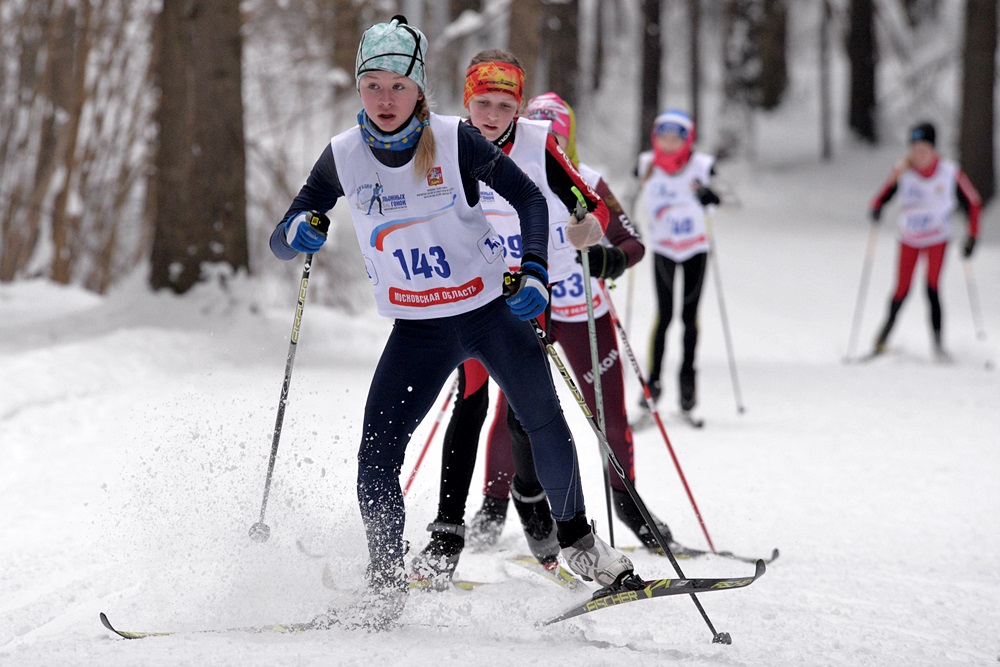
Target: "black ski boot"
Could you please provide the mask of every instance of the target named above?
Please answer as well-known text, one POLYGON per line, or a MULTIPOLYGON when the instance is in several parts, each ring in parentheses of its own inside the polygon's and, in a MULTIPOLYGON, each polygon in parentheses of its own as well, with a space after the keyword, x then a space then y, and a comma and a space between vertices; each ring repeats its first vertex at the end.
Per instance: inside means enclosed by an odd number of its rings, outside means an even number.
POLYGON ((903 302, 900 300, 893 299, 890 303, 887 319, 876 341, 873 352, 873 356, 879 355, 885 352, 888 338, 894 326, 895 320, 903 302))
MULTIPOLYGON (((634 501, 628 492, 623 490, 612 489, 615 513, 619 520, 635 533, 645 548, 659 552, 660 547, 653 533, 646 524, 634 501)), ((656 517, 651 514, 657 529, 669 546, 673 543, 672 534, 668 526, 656 517)))
POLYGON ((515 476, 511 490, 511 496, 520 519, 526 539, 532 554, 543 566, 550 567, 557 563, 560 549, 556 533, 556 525, 552 518, 546 494, 542 491, 531 495, 523 494, 518 487, 518 481, 515 476))
POLYGON ((509 498, 497 498, 485 494, 482 507, 478 510, 469 523, 467 539, 469 544, 472 548, 480 550, 495 546, 503 529, 508 509, 509 498))
POLYGON ((425 548, 412 559, 411 566, 411 580, 419 582, 434 590, 443 590, 448 588, 465 544, 465 526, 435 522, 428 525, 427 530, 431 532, 431 540, 425 548))

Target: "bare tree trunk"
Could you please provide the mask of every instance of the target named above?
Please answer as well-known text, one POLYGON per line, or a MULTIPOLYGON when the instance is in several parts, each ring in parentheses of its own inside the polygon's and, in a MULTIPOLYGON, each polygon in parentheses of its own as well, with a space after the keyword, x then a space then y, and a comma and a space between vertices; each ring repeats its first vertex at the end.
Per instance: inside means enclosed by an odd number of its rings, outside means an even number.
POLYGON ((56 73, 56 83, 53 87, 52 103, 66 114, 67 119, 62 129, 62 153, 58 156, 63 169, 53 202, 52 219, 53 254, 50 275, 53 281, 64 284, 71 283, 75 261, 80 257, 73 250, 80 242, 81 217, 78 211, 70 211, 68 206, 70 193, 79 168, 77 147, 85 95, 85 76, 83 72, 89 57, 91 32, 92 4, 88 2, 78 8, 65 5, 57 22, 53 68, 56 73))
POLYGON ((659 111, 659 96, 662 62, 661 35, 661 0, 642 0, 640 24, 642 31, 642 71, 640 85, 640 116, 638 128, 640 151, 649 150, 651 146, 650 134, 652 125, 659 111))
POLYGON ((832 128, 830 60, 830 26, 832 15, 829 0, 822 0, 819 41, 819 94, 821 145, 821 157, 824 162, 832 159, 832 128))
POLYGON ((990 201, 996 192, 994 145, 993 139, 995 125, 994 82, 996 74, 995 57, 997 46, 997 0, 966 0, 965 39, 963 51, 962 94, 960 136, 960 157, 962 167, 982 197, 984 202, 990 201))
POLYGON ((241 50, 239 0, 165 0, 161 16, 159 80, 162 101, 158 114, 160 137, 157 158, 157 192, 150 283, 154 289, 167 287, 182 295, 201 279, 203 262, 223 262, 236 269, 248 268, 248 257, 245 209, 245 165, 241 81, 241 50))
POLYGON ((512 0, 510 10, 510 50, 518 57, 525 69, 526 95, 530 96, 544 92, 540 85, 546 85, 547 81, 542 84, 537 83, 541 78, 540 56, 542 49, 541 36, 543 28, 544 13, 542 5, 538 0, 512 0))
POLYGON ((756 38, 761 67, 759 79, 759 107, 765 110, 775 109, 781 102, 788 83, 787 50, 787 17, 788 11, 785 0, 763 0, 763 16, 758 26, 756 38))
POLYGON ((688 0, 689 24, 689 52, 690 72, 689 76, 690 94, 690 111, 699 126, 699 133, 704 136, 705 125, 700 115, 701 58, 700 51, 701 16, 702 14, 700 0, 688 0))
POLYGON ((876 51, 874 31, 874 7, 873 0, 851 0, 850 25, 848 44, 848 52, 851 72, 849 110, 849 126, 859 138, 874 144, 878 141, 876 123, 876 51))
POLYGON ((578 0, 550 1, 546 4, 547 10, 542 40, 548 49, 547 68, 548 89, 556 92, 571 105, 576 105, 580 102, 579 89, 579 72, 580 68, 579 49, 579 9, 578 0))

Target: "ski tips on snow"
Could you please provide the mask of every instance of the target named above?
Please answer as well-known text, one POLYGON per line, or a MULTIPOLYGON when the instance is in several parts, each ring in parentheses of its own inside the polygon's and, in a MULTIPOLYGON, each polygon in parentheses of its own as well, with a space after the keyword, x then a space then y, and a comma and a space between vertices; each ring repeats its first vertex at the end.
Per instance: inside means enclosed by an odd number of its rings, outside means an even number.
MULTIPOLYGON (((542 622, 542 625, 550 625, 571 618, 596 611, 624 604, 666 596, 689 594, 698 594, 713 591, 738 589, 749 586, 766 572, 766 564, 761 558, 755 562, 755 573, 752 577, 734 578, 665 579, 646 581, 643 588, 624 587, 612 590, 604 589, 599 591, 590 599, 573 607, 558 615, 542 622)), ((728 633, 716 633, 714 637, 721 638, 717 643, 731 643, 731 639, 727 642, 728 633)))

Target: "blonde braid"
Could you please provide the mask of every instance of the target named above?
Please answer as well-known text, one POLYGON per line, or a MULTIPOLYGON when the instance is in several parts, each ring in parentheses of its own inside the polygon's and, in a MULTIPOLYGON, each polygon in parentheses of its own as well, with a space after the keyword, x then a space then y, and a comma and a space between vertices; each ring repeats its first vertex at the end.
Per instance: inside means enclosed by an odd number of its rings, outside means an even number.
MULTIPOLYGON (((416 173, 425 176, 434 165, 436 157, 434 135, 428 122, 423 128, 416 152, 414 161, 416 173)), ((418 101, 415 113, 415 117, 422 122, 430 120, 430 107, 426 95, 418 101)))

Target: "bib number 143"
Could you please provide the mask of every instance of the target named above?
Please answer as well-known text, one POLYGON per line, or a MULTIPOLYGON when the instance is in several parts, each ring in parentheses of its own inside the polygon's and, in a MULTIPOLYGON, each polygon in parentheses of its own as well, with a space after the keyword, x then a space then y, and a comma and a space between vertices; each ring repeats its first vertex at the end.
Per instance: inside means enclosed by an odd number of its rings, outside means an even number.
POLYGON ((411 280, 416 277, 431 278, 436 274, 443 278, 448 278, 451 274, 451 269, 446 259, 444 249, 439 246, 433 246, 428 248, 426 253, 417 248, 410 248, 408 258, 403 249, 397 249, 392 254, 396 257, 407 280, 411 280))

